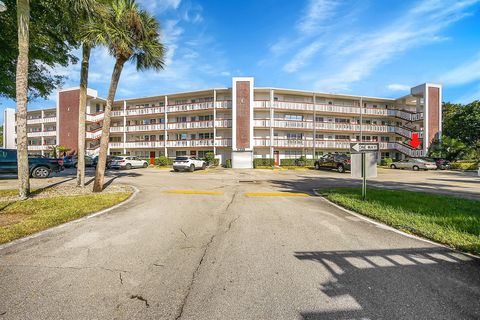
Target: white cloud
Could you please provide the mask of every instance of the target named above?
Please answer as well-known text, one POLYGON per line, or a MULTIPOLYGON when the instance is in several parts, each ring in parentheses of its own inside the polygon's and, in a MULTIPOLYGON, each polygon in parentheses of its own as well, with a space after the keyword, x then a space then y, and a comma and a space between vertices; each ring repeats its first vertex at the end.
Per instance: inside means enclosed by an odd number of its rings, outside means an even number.
POLYGON ((299 68, 303 67, 314 54, 321 48, 323 44, 319 41, 314 41, 309 45, 300 50, 288 63, 284 65, 283 69, 284 71, 289 73, 296 72, 299 68))
POLYGON ((333 0, 310 0, 306 9, 304 15, 297 24, 297 29, 302 32, 308 34, 318 32, 323 26, 323 22, 332 17, 335 13, 336 9, 340 2, 333 0))
POLYGON ((159 14, 165 11, 170 9, 175 10, 180 6, 181 0, 163 0, 159 1, 155 0, 138 0, 139 4, 140 2, 141 7, 149 11, 150 13, 159 14))
POLYGON ((467 84, 475 81, 480 80, 480 53, 472 60, 464 63, 453 69, 445 74, 439 78, 439 82, 446 85, 454 86, 467 84))
POLYGON ((358 81, 369 75, 377 66, 390 60, 397 55, 411 48, 423 45, 436 40, 437 33, 470 13, 466 11, 479 0, 459 1, 425 0, 401 15, 394 22, 375 32, 363 34, 346 34, 330 47, 330 51, 327 56, 331 61, 329 65, 331 69, 326 71, 330 73, 334 70, 335 76, 322 79, 315 82, 315 87, 325 90, 347 90, 350 83, 358 81))
POLYGON ((398 84, 389 84, 388 86, 387 84, 387 89, 391 91, 408 91, 410 90, 410 86, 406 85, 398 84))

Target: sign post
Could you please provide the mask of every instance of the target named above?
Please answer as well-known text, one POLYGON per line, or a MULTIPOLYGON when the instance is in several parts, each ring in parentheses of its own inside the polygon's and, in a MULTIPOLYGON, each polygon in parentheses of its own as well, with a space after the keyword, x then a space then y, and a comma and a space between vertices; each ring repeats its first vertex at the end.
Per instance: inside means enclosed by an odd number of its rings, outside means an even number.
POLYGON ((362 200, 366 200, 367 177, 376 177, 377 175, 376 156, 379 149, 377 143, 350 143, 350 151, 352 154, 352 168, 351 173, 352 177, 362 178, 362 200))

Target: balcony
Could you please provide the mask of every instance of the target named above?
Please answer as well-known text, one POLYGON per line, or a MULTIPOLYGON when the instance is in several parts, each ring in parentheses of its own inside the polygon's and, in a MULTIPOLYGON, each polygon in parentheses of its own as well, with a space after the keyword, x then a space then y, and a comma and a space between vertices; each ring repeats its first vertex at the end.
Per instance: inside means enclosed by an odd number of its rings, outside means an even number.
MULTIPOLYGON (((165 143, 162 139, 157 141, 129 141, 125 142, 124 147, 127 148, 163 148, 165 147, 165 143)), ((123 147, 123 142, 122 145, 121 147, 123 147)))
POLYGON ((271 106, 271 104, 269 100, 255 100, 254 103, 254 108, 265 109, 269 109, 271 106))
POLYGON ((89 139, 99 139, 102 135, 102 128, 98 128, 98 129, 92 132, 87 131, 86 134, 86 138, 89 139))
POLYGON ((125 112, 122 110, 112 110, 112 117, 120 117, 125 115, 125 112))
POLYGON ((27 120, 27 124, 33 124, 50 123, 56 123, 57 119, 56 117, 47 117, 43 118, 39 117, 40 118, 28 119, 27 120))
POLYGON ((163 114, 165 111, 165 107, 161 106, 156 106, 154 107, 149 107, 137 108, 127 109, 126 111, 126 115, 129 116, 149 115, 154 114, 163 114))
POLYGON ((214 139, 194 139, 190 140, 167 140, 167 147, 213 147, 214 145, 214 139))
POLYGON ((175 130, 192 129, 196 129, 213 128, 214 121, 212 120, 208 120, 206 121, 199 121, 179 122, 171 122, 167 124, 167 129, 170 130, 175 130))
POLYGON ((215 108, 220 109, 231 109, 232 107, 232 101, 230 100, 217 100, 215 103, 215 108))
POLYGON ((276 109, 286 109, 290 110, 307 111, 313 111, 314 109, 314 104, 312 103, 301 103, 297 102, 279 101, 274 101, 273 106, 276 109))
POLYGON ((104 118, 104 113, 102 112, 103 113, 87 114, 86 115, 86 121, 91 122, 99 122, 103 120, 104 118))
POLYGON ((232 126, 232 120, 230 119, 219 119, 215 120, 215 126, 218 128, 231 128, 232 126))
POLYGON ((28 150, 37 151, 43 151, 41 150, 45 151, 50 149, 50 146, 48 145, 29 145, 28 148, 28 150))
MULTIPOLYGON (((150 131, 155 131, 164 130, 165 127, 163 123, 159 123, 157 124, 138 125, 132 126, 125 126, 126 132, 131 132, 150 131)), ((116 127, 118 128, 122 128, 123 130, 123 127, 116 127)), ((121 131, 115 131, 118 132, 123 132, 121 131)))
POLYGON ((28 132, 27 135, 29 137, 47 137, 56 136, 56 131, 39 131, 37 132, 28 132))
POLYGON ((209 102, 191 103, 182 104, 174 105, 168 105, 167 108, 168 112, 178 112, 195 111, 199 111, 213 109, 214 107, 214 102, 212 101, 207 101, 209 102))

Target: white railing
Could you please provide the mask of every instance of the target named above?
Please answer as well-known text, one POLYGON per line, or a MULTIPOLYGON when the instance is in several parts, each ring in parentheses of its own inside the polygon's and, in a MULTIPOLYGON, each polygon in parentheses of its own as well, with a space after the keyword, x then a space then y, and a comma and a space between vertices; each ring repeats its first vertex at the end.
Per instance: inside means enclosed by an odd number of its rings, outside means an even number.
POLYGON ((28 148, 28 150, 38 151, 45 150, 49 150, 49 145, 29 145, 28 148))
POLYGON ((148 107, 138 108, 128 109, 126 110, 126 114, 127 116, 136 115, 144 115, 155 114, 164 113, 165 111, 165 107, 162 107, 159 106, 155 107, 148 107))
POLYGON ((39 118, 31 119, 27 119, 27 124, 33 124, 50 123, 54 123, 58 120, 57 119, 56 117, 46 117, 44 118, 39 118))
POLYGON ((313 121, 301 121, 283 120, 279 120, 275 119, 273 123, 274 128, 275 127, 286 128, 305 129, 313 129, 313 121))
POLYGON ((222 101, 216 101, 215 104, 215 108, 220 109, 231 109, 232 107, 232 101, 228 100, 224 100, 222 101))
POLYGON ((230 147, 232 144, 232 139, 230 138, 216 138, 215 141, 215 146, 220 147, 230 147))
POLYGON ((255 100, 254 103, 254 108, 270 108, 271 106, 271 102, 267 100, 255 100))
POLYGON ((322 112, 341 113, 358 114, 360 113, 360 109, 359 107, 351 106, 341 106, 337 105, 321 104, 316 104, 315 106, 315 110, 318 111, 322 112))
POLYGON ((270 127, 271 121, 267 119, 258 119, 254 120, 254 127, 270 127))
POLYGON ((168 112, 177 112, 190 111, 201 110, 210 109, 214 108, 214 103, 211 101, 208 102, 194 103, 183 104, 173 105, 166 106, 168 107, 168 112))
POLYGON ((388 115, 403 119, 409 121, 415 121, 422 120, 423 118, 423 114, 422 112, 416 113, 412 113, 401 110, 394 110, 390 109, 389 111, 388 109, 388 115))
POLYGON ((193 147, 214 146, 214 140, 212 139, 196 139, 194 140, 167 140, 167 147, 193 147))
POLYGON ((209 128, 213 128, 213 124, 214 124, 213 120, 209 120, 205 121, 196 121, 182 122, 168 123, 167 125, 167 129, 196 129, 209 128))
POLYGON ((149 131, 164 130, 165 126, 163 123, 157 123, 159 124, 140 125, 130 126, 126 126, 126 132, 132 132, 145 131, 149 131))
POLYGON ((271 139, 269 138, 254 138, 254 146, 257 147, 267 147, 271 146, 271 139))
POLYGON ((124 143, 124 147, 127 148, 162 148, 165 146, 165 142, 162 140, 158 140, 160 141, 128 141, 124 143))
POLYGON ((273 106, 277 109, 285 109, 296 110, 313 111, 314 109, 314 105, 310 103, 286 102, 288 101, 274 101, 273 106))
POLYGON ((123 110, 112 110, 112 117, 117 117, 124 116, 125 114, 123 110))
POLYGON ((121 126, 114 126, 110 127, 110 132, 125 132, 125 127, 121 126))
POLYGON ((318 148, 325 148, 344 149, 349 149, 350 147, 350 141, 342 141, 322 140, 318 140, 316 141, 315 142, 315 147, 318 148))
POLYGON ((87 130, 86 134, 86 138, 89 139, 97 139, 101 137, 102 135, 102 130, 101 128, 93 132, 88 132, 87 130))
POLYGON ((29 137, 43 137, 52 136, 56 136, 56 131, 40 131, 36 132, 28 132, 27 135, 29 137))
POLYGON ((86 120, 90 122, 99 122, 103 120, 104 118, 104 113, 100 113, 96 114, 86 114, 86 120))
POLYGON ((232 126, 232 120, 230 119, 217 119, 215 122, 215 126, 219 128, 231 128, 232 126))

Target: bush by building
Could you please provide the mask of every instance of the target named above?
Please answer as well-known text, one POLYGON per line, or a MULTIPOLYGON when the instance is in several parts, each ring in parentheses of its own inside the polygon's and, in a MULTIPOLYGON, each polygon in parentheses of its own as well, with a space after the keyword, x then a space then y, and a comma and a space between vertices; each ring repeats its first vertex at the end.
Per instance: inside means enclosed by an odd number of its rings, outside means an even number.
POLYGON ((255 168, 259 167, 274 166, 274 159, 270 158, 255 158, 253 161, 253 167, 255 168))
POLYGON ((173 165, 173 159, 171 159, 165 156, 161 156, 157 158, 155 158, 154 163, 157 166, 166 166, 173 165))

